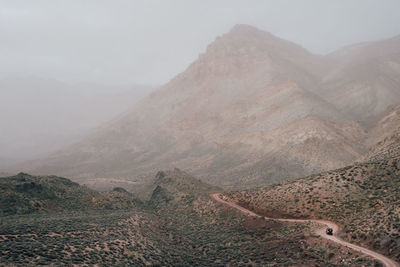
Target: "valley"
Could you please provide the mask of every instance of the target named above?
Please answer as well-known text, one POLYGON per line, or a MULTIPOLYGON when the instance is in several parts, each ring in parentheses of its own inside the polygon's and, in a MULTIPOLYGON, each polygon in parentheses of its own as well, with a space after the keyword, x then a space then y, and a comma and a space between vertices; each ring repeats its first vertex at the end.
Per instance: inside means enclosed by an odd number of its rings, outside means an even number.
MULTIPOLYGON (((203 183, 197 179, 179 170, 158 172, 148 201, 144 202, 131 201, 122 207, 115 206, 124 200, 131 199, 131 195, 116 190, 118 197, 109 198, 108 193, 104 193, 108 204, 86 207, 84 201, 81 206, 62 211, 56 210, 27 211, 18 210, 26 214, 0 216, 0 264, 6 264, 12 262, 19 266, 31 264, 37 265, 62 264, 94 264, 99 262, 112 265, 133 264, 138 266, 153 265, 214 265, 219 266, 243 264, 248 265, 297 266, 318 266, 322 264, 333 266, 340 266, 351 263, 361 266, 375 266, 376 261, 361 254, 326 241, 313 233, 314 226, 310 224, 285 223, 267 219, 247 217, 233 210, 224 208, 210 197, 210 194, 217 192, 221 189, 203 183)), ((39 184, 46 185, 41 183, 37 179, 29 177, 39 184)), ((99 196, 96 192, 89 190, 89 193, 99 196)), ((73 188, 78 191, 88 189, 73 188)))
MULTIPOLYGON (((73 86, 49 79, 12 77, 0 79, 0 87, 6 89, 8 98, 0 98, 0 105, 6 112, 1 112, 0 154, 0 266, 308 266, 376 266, 399 267, 400 259, 400 36, 346 46, 324 55, 313 53, 299 45, 247 24, 238 24, 208 44, 204 51, 181 72, 157 89, 147 86, 101 86, 78 83, 73 86), (15 165, 14 153, 27 161, 15 165)), ((121 53, 127 69, 132 53, 121 53)), ((87 66, 97 78, 97 61, 87 66)), ((156 64, 164 64, 166 60, 161 54, 156 64)), ((106 50, 118 51, 116 46, 106 50)))

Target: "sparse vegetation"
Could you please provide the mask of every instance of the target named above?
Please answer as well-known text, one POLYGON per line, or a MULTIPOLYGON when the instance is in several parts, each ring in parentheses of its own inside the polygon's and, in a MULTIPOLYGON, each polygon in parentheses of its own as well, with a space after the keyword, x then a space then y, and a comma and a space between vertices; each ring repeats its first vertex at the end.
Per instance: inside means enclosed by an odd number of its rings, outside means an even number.
POLYGON ((136 205, 140 205, 140 201, 123 189, 114 189, 113 191, 101 193, 91 190, 67 179, 54 176, 48 176, 38 177, 23 173, 13 176, 0 178, 0 215, 27 214, 37 212, 47 212, 67 210, 109 209, 125 209, 136 205))
MULTIPOLYGON (((322 264, 339 267, 345 263, 355 263, 366 266, 374 266, 374 262, 356 253, 330 244, 311 234, 311 225, 283 224, 268 220, 245 217, 233 210, 222 207, 217 203, 210 199, 209 194, 219 189, 205 184, 181 171, 176 170, 157 174, 155 181, 151 200, 141 205, 132 205, 128 208, 108 209, 101 204, 102 210, 97 206, 91 206, 84 209, 56 211, 34 212, 28 215, 15 214, 0 217, 0 264, 33 265, 61 264, 66 265, 79 264, 130 265, 141 266, 148 265, 189 266, 200 265, 204 266, 217 265, 273 265, 282 266, 322 264), (159 191, 170 198, 158 198, 159 191)), ((107 198, 109 205, 116 205, 122 200, 115 198, 107 198)), ((118 189, 104 195, 119 193, 130 194, 118 189)))
POLYGON ((311 176, 278 186, 271 186, 239 192, 230 192, 225 195, 244 206, 263 214, 273 217, 302 217, 320 219, 328 219, 339 223, 343 229, 341 236, 348 241, 372 248, 394 258, 398 261, 400 260, 400 231, 399 227, 400 209, 400 156, 382 160, 356 164, 337 170, 311 176))

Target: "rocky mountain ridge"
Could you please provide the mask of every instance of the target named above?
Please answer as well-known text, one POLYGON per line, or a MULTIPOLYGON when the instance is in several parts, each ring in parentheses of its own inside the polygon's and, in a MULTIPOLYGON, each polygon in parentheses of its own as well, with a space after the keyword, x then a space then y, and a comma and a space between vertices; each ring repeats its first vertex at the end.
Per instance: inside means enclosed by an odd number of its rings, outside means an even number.
POLYGON ((210 183, 228 187, 256 185, 298 177, 344 166, 362 157, 371 145, 365 141, 379 118, 392 104, 400 102, 398 91, 400 68, 396 68, 398 60, 396 45, 399 41, 395 38, 339 51, 338 55, 316 56, 299 46, 247 25, 237 25, 228 33, 216 39, 199 58, 184 71, 136 105, 130 113, 108 124, 80 142, 48 157, 35 169, 35 173, 52 173, 71 176, 77 181, 84 182, 86 178, 107 177, 121 177, 141 184, 149 182, 150 177, 159 170, 177 167, 195 175, 210 183), (378 51, 390 47, 383 55, 378 51), (364 59, 371 63, 365 65, 364 59))

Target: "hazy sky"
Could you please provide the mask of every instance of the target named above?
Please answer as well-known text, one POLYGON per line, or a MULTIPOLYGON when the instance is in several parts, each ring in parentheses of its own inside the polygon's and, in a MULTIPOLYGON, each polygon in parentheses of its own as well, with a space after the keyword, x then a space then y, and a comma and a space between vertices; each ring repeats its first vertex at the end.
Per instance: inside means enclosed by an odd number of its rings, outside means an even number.
POLYGON ((131 83, 162 84, 184 69, 218 36, 226 32, 235 24, 242 23, 253 25, 281 37, 298 43, 315 53, 326 53, 342 46, 362 41, 380 39, 400 34, 400 0, 295 0, 256 1, 246 0, 241 1, 229 0, 161 0, 157 1, 145 0, 120 1, 116 0, 103 1, 97 0, 62 0, 34 1, 0 0, 0 78, 9 75, 32 75, 74 82, 81 81, 104 83, 131 83))

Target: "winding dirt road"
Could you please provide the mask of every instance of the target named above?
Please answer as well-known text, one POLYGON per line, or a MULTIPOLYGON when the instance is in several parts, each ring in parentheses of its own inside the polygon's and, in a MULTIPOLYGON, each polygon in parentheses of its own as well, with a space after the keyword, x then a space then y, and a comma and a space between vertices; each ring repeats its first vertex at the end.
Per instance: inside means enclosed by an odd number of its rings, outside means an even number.
MULTIPOLYGON (((325 225, 323 228, 316 229, 316 233, 323 238, 330 240, 339 244, 360 252, 366 255, 373 257, 379 261, 387 267, 400 267, 400 264, 394 261, 383 255, 363 247, 356 245, 350 243, 343 240, 336 235, 340 229, 338 225, 332 222, 323 220, 314 220, 292 219, 279 219, 264 217, 268 219, 285 222, 295 222, 302 223, 311 222, 319 224, 325 225), (327 235, 325 232, 326 227, 332 228, 334 235, 327 235)), ((236 209, 249 216, 259 217, 263 217, 243 207, 231 202, 221 199, 222 195, 219 193, 215 193, 210 196, 218 202, 236 209)))

